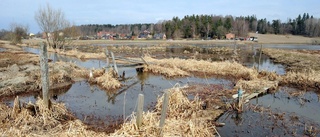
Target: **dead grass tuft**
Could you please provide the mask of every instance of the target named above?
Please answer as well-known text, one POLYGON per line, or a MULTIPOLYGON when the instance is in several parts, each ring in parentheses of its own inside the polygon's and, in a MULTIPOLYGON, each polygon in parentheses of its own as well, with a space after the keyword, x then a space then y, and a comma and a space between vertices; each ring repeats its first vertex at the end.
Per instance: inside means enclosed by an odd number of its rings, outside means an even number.
MULTIPOLYGON (((167 90, 170 92, 169 103, 166 121, 164 126, 162 130, 163 132, 163 136, 214 136, 215 131, 213 125, 206 120, 202 119, 199 115, 202 111, 200 108, 200 101, 197 95, 193 101, 189 100, 186 95, 182 88, 178 88, 174 88, 167 90)), ((112 136, 159 136, 160 132, 159 125, 161 106, 163 100, 163 96, 159 98, 157 103, 155 112, 147 112, 143 114, 143 121, 142 126, 138 130, 136 123, 136 117, 133 113, 131 116, 131 120, 128 122, 123 124, 122 128, 116 131, 112 136)))
POLYGON ((71 50, 67 51, 62 51, 58 53, 60 54, 69 56, 73 56, 81 59, 88 59, 101 58, 105 58, 105 54, 101 52, 102 53, 88 53, 82 52, 75 50, 71 50))
POLYGON ((178 68, 174 66, 172 67, 174 68, 161 67, 163 66, 155 65, 147 65, 149 66, 145 66, 144 71, 149 72, 156 73, 154 74, 159 74, 163 75, 167 77, 185 76, 189 76, 189 73, 178 68))
POLYGON ((320 91, 320 56, 312 51, 302 51, 290 50, 268 49, 264 49, 263 52, 268 55, 272 57, 277 62, 283 63, 287 66, 287 70, 289 70, 286 75, 282 76, 282 81, 279 83, 283 84, 287 84, 304 90, 310 88, 320 91))
POLYGON ((243 87, 241 88, 247 92, 245 93, 252 93, 260 91, 265 90, 265 88, 269 89, 270 90, 274 90, 278 88, 278 81, 271 81, 263 79, 254 79, 249 81, 243 80, 239 80, 236 85, 235 87, 236 89, 240 87, 243 87))
POLYGON ((107 90, 111 90, 120 88, 122 84, 121 83, 118 79, 114 77, 114 70, 112 69, 109 70, 108 73, 105 73, 105 69, 95 69, 97 70, 93 70, 93 77, 91 78, 90 79, 88 75, 89 81, 90 83, 99 85, 102 88, 107 90))
POLYGON ((320 55, 318 54, 312 54, 312 51, 308 52, 300 52, 296 50, 289 50, 271 49, 263 49, 263 53, 269 56, 273 59, 276 61, 274 62, 282 63, 286 65, 287 66, 287 70, 292 71, 304 71, 304 69, 312 69, 316 71, 320 71, 320 55))
POLYGON ((204 73, 208 75, 214 75, 229 76, 240 79, 250 80, 256 78, 258 74, 254 69, 247 68, 240 64, 235 62, 231 62, 227 61, 223 62, 213 62, 201 60, 190 59, 184 60, 186 59, 179 59, 175 58, 167 59, 162 59, 160 60, 154 59, 148 56, 149 57, 145 57, 146 62, 152 62, 156 66, 150 66, 152 67, 145 66, 146 70, 150 72, 155 72, 159 74, 165 74, 165 75, 170 77, 175 76, 179 76, 184 71, 190 73, 204 73), (176 75, 175 72, 179 72, 176 75))
POLYGON ((51 108, 52 109, 48 109, 43 105, 43 101, 39 98, 36 104, 28 103, 29 104, 24 104, 20 111, 15 111, 15 115, 10 114, 12 108, 9 107, 2 104, 0 104, 0 111, 1 109, 0 118, 1 123, 0 126, 0 134, 3 136, 106 136, 106 134, 102 133, 93 132, 86 129, 87 128, 82 122, 78 120, 74 120, 73 115, 69 114, 64 104, 58 103, 52 103, 51 108))
POLYGON ((301 89, 305 89, 312 88, 317 90, 320 91, 320 72, 318 71, 311 70, 302 72, 297 72, 289 71, 284 77, 283 75, 283 80, 280 82, 283 84, 288 84, 292 85, 301 89))

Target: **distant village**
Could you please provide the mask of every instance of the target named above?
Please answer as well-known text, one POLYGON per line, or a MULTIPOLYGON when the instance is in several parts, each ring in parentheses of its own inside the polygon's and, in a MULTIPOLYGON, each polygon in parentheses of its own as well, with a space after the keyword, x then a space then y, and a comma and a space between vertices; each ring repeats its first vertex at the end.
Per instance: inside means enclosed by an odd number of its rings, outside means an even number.
POLYGON ((150 31, 146 30, 145 30, 141 32, 136 36, 131 35, 133 34, 120 34, 106 31, 102 31, 98 32, 95 38, 96 39, 104 39, 108 40, 119 39, 127 40, 140 39, 150 39, 163 40, 167 39, 165 34, 163 33, 159 33, 152 35, 150 31))
MULTIPOLYGON (((147 30, 140 32, 138 36, 134 36, 131 34, 122 34, 106 31, 99 31, 96 35, 92 36, 80 36, 72 38, 72 39, 76 40, 94 40, 98 39, 107 40, 133 40, 137 39, 154 40, 166 40, 167 38, 165 34, 163 33, 157 33, 152 35, 150 31, 147 30)), ((244 41, 242 40, 249 41, 258 41, 258 37, 251 36, 245 37, 235 37, 235 34, 231 33, 229 33, 225 35, 224 39, 227 40, 237 40, 244 41)), ((35 34, 31 33, 29 34, 29 38, 35 38, 36 36, 35 34)), ((46 39, 47 37, 48 36, 44 33, 42 33, 42 39, 46 39)), ((48 35, 50 39, 51 38, 54 37, 54 34, 49 33, 48 35)), ((59 36, 63 36, 64 35, 63 32, 58 33, 59 36)), ((206 39, 209 40, 211 39, 206 39)))

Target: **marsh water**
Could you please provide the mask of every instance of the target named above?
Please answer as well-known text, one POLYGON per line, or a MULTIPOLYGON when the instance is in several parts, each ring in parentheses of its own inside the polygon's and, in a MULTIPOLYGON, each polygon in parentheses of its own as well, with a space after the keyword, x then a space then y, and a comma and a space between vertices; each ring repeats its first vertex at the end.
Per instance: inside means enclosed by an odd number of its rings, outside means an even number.
POLYGON ((243 112, 239 114, 232 112, 228 112, 222 115, 217 121, 226 124, 226 126, 217 128, 221 136, 296 136, 305 135, 305 128, 314 127, 320 127, 320 108, 319 95, 312 91, 305 92, 305 93, 298 96, 292 96, 288 93, 293 92, 298 92, 299 90, 292 88, 284 87, 280 87, 276 93, 272 94, 267 94, 263 96, 253 99, 247 104, 245 106, 243 112))
POLYGON ((0 52, 2 52, 6 50, 4 48, 0 48, 0 52))
MULTIPOLYGON (((68 109, 73 113, 81 120, 89 124, 111 124, 115 119, 122 120, 126 118, 135 111, 137 103, 138 94, 144 94, 145 100, 144 110, 149 110, 156 102, 158 97, 162 95, 164 90, 171 88, 176 84, 182 86, 186 85, 207 83, 211 84, 232 85, 230 80, 218 78, 201 78, 192 76, 185 78, 168 79, 162 76, 145 73, 138 73, 134 67, 119 67, 119 73, 126 72, 126 80, 122 81, 125 86, 116 91, 105 91, 94 85, 90 85, 87 81, 83 81, 75 82, 70 88, 60 90, 57 95, 52 95, 52 99, 56 101, 65 103, 68 109)), ((319 95, 312 91, 306 93, 297 97, 288 96, 290 91, 294 91, 297 89, 289 89, 286 87, 281 87, 278 92, 272 94, 268 94, 252 100, 249 103, 246 110, 241 115, 230 113, 226 113, 217 120, 227 124, 223 127, 217 129, 222 136, 250 136, 281 135, 286 136, 295 129, 300 131, 304 126, 297 124, 291 124, 292 128, 288 130, 280 127, 276 128, 271 127, 276 123, 280 123, 271 120, 269 113, 273 112, 278 113, 285 113, 285 117, 289 120, 282 123, 286 124, 290 124, 290 118, 297 115, 299 121, 309 125, 316 124, 315 126, 319 127, 320 121, 320 110, 319 95), (260 106, 269 109, 268 113, 254 112, 249 106, 260 106)), ((261 46, 257 45, 253 47, 239 47, 249 52, 249 54, 241 54, 244 58, 240 63, 247 67, 253 67, 268 71, 273 71, 281 75, 285 75, 285 66, 273 63, 266 55, 261 55, 260 66, 257 49, 261 46)), ((83 61, 77 58, 64 56, 55 54, 49 54, 49 58, 53 60, 59 59, 60 61, 73 62, 81 67, 90 68, 100 68, 105 66, 105 60, 92 59, 83 61)), ((279 48, 297 49, 303 47, 307 50, 320 50, 320 46, 316 46, 308 45, 304 46, 286 45, 281 45, 279 48)), ((187 49, 180 49, 176 46, 172 46, 166 49, 166 54, 175 56, 175 52, 183 52, 187 49)), ((34 101, 38 95, 27 95, 19 98, 24 101, 34 101)), ((39 50, 25 46, 23 49, 28 52, 39 54, 39 50)), ((209 46, 203 45, 201 54, 212 54, 205 50, 209 46)), ((264 45, 264 47, 273 48, 278 48, 274 45, 264 45)), ((7 100, 8 105, 12 104, 12 100, 7 100)), ((185 56, 176 56, 182 58, 188 58, 185 56)), ((195 51, 190 49, 190 53, 195 51)))

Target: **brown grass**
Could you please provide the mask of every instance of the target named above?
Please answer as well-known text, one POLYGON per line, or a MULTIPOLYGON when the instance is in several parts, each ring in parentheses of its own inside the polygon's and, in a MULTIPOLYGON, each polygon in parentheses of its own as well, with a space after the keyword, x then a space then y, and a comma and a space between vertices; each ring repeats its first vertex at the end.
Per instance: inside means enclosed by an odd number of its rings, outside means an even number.
POLYGON ((155 66, 149 65, 152 67, 146 66, 145 65, 145 70, 149 72, 155 72, 159 74, 164 74, 164 75, 169 77, 178 76, 184 74, 188 74, 184 72, 193 73, 204 73, 208 75, 212 75, 229 76, 234 78, 241 79, 250 80, 256 78, 258 74, 256 70, 244 67, 244 66, 238 63, 234 62, 224 61, 226 62, 213 62, 201 60, 190 59, 184 60, 186 59, 176 59, 178 58, 164 59, 158 60, 150 57, 145 57, 146 62, 152 62, 155 66), (176 74, 175 73, 176 71, 180 73, 176 74))
POLYGON ((287 66, 287 70, 299 71, 303 71, 307 69, 312 69, 318 71, 320 71, 320 55, 318 54, 314 54, 304 53, 294 50, 290 50, 272 49, 263 49, 263 53, 269 56, 277 62, 285 64, 287 66))
POLYGON ((68 112, 64 104, 58 103, 52 103, 50 110, 43 106, 43 102, 40 98, 35 104, 30 103, 23 105, 20 110, 14 113, 10 113, 14 110, 0 103, 0 111, 1 109, 0 118, 1 123, 0 126, 0 134, 3 136, 66 136, 64 137, 71 136, 106 136, 106 134, 94 132, 86 129, 87 128, 82 122, 78 120, 74 120, 74 117, 70 114, 68 112))
MULTIPOLYGON (((166 119, 165 124, 163 128, 163 136, 198 136, 202 137, 207 136, 214 136, 215 131, 213 125, 204 119, 200 116, 202 110, 200 110, 200 105, 201 101, 197 97, 192 101, 188 100, 184 90, 180 88, 173 88, 168 90, 170 93, 168 110, 166 119)), ((158 103, 157 103, 155 112, 147 112, 143 114, 143 121, 142 125, 139 130, 135 122, 137 117, 133 114, 130 121, 124 124, 121 129, 117 130, 112 136, 159 136, 160 132, 159 125, 161 106, 163 102, 163 96, 158 99, 158 103)))
POLYGON ((82 52, 75 50, 68 50, 70 51, 65 51, 57 52, 62 55, 72 56, 76 57, 80 59, 93 59, 106 58, 105 54, 101 52, 102 53, 88 53, 82 52))
POLYGON ((316 89, 319 93, 320 91, 320 71, 308 70, 310 71, 298 72, 292 72, 294 71, 287 72, 287 73, 283 78, 283 82, 282 80, 281 84, 288 84, 292 85, 301 89, 310 89, 308 88, 316 89))
POLYGON ((319 54, 315 54, 312 52, 310 53, 306 51, 302 52, 301 52, 294 50, 290 50, 268 49, 264 49, 263 52, 264 53, 270 56, 277 62, 285 64, 287 67, 288 73, 282 77, 281 85, 282 84, 288 84, 297 87, 301 89, 306 89, 310 88, 318 90, 320 90, 320 56, 319 54))
MULTIPOLYGON (((0 68, 1 72, 0 73, 2 75, 0 83, 0 96, 7 96, 14 95, 18 93, 24 93, 28 92, 37 91, 41 89, 41 80, 40 67, 38 63, 34 64, 31 63, 27 64, 22 64, 20 65, 14 64, 8 67, 0 68)), ((61 62, 57 62, 55 63, 49 63, 49 81, 50 81, 49 85, 50 89, 61 88, 61 86, 66 86, 71 84, 78 78, 82 76, 85 69, 77 67, 74 63, 61 62)), ((33 61, 37 63, 38 58, 33 61)), ((17 62, 12 62, 15 63, 17 62)))
POLYGON ((107 90, 111 90, 120 88, 122 85, 121 83, 114 74, 114 70, 112 69, 109 70, 108 73, 105 73, 105 69, 96 69, 92 71, 93 73, 93 77, 91 78, 89 78, 89 73, 88 71, 86 77, 88 78, 90 83, 99 85, 102 88, 107 90))
POLYGON ((157 65, 148 65, 148 66, 144 68, 144 71, 153 73, 158 74, 165 75, 163 76, 170 77, 183 76, 187 76, 191 75, 189 73, 178 68, 174 66, 173 67, 173 68, 164 67, 157 65))

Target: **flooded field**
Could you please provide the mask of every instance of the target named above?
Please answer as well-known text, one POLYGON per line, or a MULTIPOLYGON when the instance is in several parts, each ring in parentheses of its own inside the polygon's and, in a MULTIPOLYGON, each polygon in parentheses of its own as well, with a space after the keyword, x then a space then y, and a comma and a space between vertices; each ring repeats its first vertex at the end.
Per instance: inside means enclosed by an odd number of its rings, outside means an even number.
MULTIPOLYGON (((204 84, 209 85, 223 85, 222 89, 226 89, 231 90, 235 86, 234 80, 218 77, 211 76, 207 77, 200 77, 196 74, 187 77, 169 78, 159 75, 137 71, 135 67, 128 67, 123 64, 119 64, 119 74, 125 74, 125 78, 119 79, 124 86, 117 90, 113 91, 107 91, 100 88, 99 86, 90 84, 87 80, 83 80, 75 82, 69 87, 58 92, 60 94, 51 95, 51 98, 57 102, 63 102, 72 113, 80 120, 89 125, 99 127, 106 125, 122 123, 131 113, 136 111, 138 94, 144 94, 145 100, 144 111, 152 110, 159 96, 163 94, 165 89, 171 88, 178 83, 181 87, 187 85, 191 87, 204 84)), ((221 116, 217 121, 226 125, 217 129, 222 136, 279 136, 312 135, 319 132, 320 118, 319 116, 320 112, 319 93, 312 91, 305 92, 294 88, 283 86, 276 90, 276 92, 270 93, 251 100, 244 107, 243 113, 239 114, 233 111, 228 111, 221 116), (306 129, 312 127, 309 133, 306 129)), ((144 51, 157 58, 169 58, 192 59, 218 61, 237 61, 246 67, 259 69, 261 71, 274 72, 279 75, 286 75, 286 67, 278 63, 274 63, 269 57, 263 54, 259 57, 259 45, 251 46, 246 45, 237 46, 235 51, 233 45, 225 45, 221 46, 217 45, 202 45, 180 46, 171 45, 164 48, 164 51, 144 51)), ((72 57, 50 53, 48 58, 54 61, 74 62, 78 66, 90 69, 104 68, 106 65, 106 61, 102 59, 92 59, 82 60, 75 57, 72 57)), ((264 45, 263 48, 283 48, 292 49, 319 50, 320 46, 309 46, 281 45, 277 47, 273 45, 264 45)), ((27 102, 29 101, 34 102, 39 95, 38 94, 20 95, 20 100, 27 102)), ((34 48, 27 47, 23 47, 23 50, 35 54, 39 54, 39 50, 34 48)), ((13 98, 3 98, 1 101, 10 106, 13 106, 13 98)), ((116 53, 116 56, 122 56, 130 54, 125 51, 116 53)), ((101 48, 113 46, 114 45, 92 45, 101 48)), ((143 45, 139 47, 146 47, 149 45, 143 45)), ((137 52, 141 49, 136 48, 137 52)), ((137 55, 132 56, 137 58, 137 55)))
POLYGON ((312 91, 305 92, 301 91, 299 95, 292 95, 290 94, 299 92, 299 90, 292 88, 284 87, 280 87, 275 93, 271 94, 267 94, 252 100, 244 107, 244 113, 239 114, 232 112, 227 112, 217 120, 226 124, 226 126, 218 128, 219 132, 222 136, 298 136, 306 134, 311 136, 319 134, 320 118, 319 116, 320 112, 320 101, 319 103, 320 95, 312 91), (309 134, 307 131, 310 127, 314 127, 309 134))

